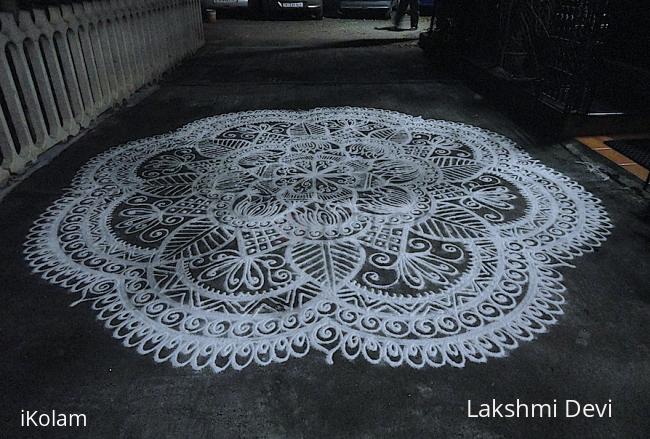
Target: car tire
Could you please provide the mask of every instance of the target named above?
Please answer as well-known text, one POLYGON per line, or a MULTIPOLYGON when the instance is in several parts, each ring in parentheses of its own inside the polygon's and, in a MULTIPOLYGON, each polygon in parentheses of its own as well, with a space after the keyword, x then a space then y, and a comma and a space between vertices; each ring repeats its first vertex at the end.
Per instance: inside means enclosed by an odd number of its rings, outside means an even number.
POLYGON ((254 19, 259 19, 263 18, 262 3, 265 0, 248 0, 248 5, 247 7, 249 16, 254 19))
POLYGON ((313 16, 315 20, 322 20, 324 15, 323 6, 321 5, 322 6, 318 8, 314 11, 313 16))
POLYGON ((272 19, 272 12, 271 8, 270 3, 271 0, 260 0, 260 1, 262 5, 261 10, 261 14, 263 18, 263 19, 268 20, 272 19))

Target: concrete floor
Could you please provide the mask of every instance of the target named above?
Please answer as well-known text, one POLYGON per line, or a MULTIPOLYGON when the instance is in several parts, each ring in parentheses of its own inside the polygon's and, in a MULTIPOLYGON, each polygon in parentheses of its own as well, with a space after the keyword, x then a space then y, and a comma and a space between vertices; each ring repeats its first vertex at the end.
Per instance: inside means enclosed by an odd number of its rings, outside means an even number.
POLYGON ((2 251, 0 333, 3 351, 0 437, 178 438, 281 437, 461 437, 484 438, 515 437, 650 437, 650 197, 639 192, 637 183, 618 176, 616 168, 607 168, 615 180, 604 181, 577 161, 598 161, 593 152, 537 141, 453 77, 440 71, 415 45, 416 33, 375 31, 382 21, 327 19, 323 21, 257 22, 222 20, 206 29, 208 44, 143 100, 111 114, 51 162, 18 185, 0 204, 0 247, 2 251), (120 345, 98 324, 86 304, 70 308, 73 296, 31 274, 22 257, 22 242, 32 222, 67 186, 78 168, 97 153, 130 140, 170 131, 198 118, 221 113, 254 109, 295 109, 344 105, 384 108, 426 117, 460 121, 493 130, 515 139, 536 158, 572 177, 604 201, 616 228, 601 249, 576 260, 576 268, 566 270, 567 302, 560 322, 536 340, 522 345, 507 357, 458 369, 418 370, 370 365, 364 361, 350 362, 338 357, 330 367, 319 353, 286 363, 216 374, 158 364, 120 345), (467 419, 467 401, 488 402, 493 398, 502 401, 545 402, 568 399, 600 403, 613 400, 612 419, 467 419), (20 409, 86 413, 89 427, 77 431, 19 429, 20 409))

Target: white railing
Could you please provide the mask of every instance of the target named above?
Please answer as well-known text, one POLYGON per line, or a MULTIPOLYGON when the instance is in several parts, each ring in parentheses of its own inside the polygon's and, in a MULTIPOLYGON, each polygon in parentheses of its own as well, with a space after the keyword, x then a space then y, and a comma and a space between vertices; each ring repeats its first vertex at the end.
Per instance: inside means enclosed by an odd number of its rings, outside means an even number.
POLYGON ((199 0, 104 0, 51 7, 46 10, 21 11, 16 15, 0 12, 0 183, 14 173, 19 173, 45 150, 77 133, 105 110, 122 101, 142 86, 160 77, 164 72, 203 44, 203 33, 199 0))

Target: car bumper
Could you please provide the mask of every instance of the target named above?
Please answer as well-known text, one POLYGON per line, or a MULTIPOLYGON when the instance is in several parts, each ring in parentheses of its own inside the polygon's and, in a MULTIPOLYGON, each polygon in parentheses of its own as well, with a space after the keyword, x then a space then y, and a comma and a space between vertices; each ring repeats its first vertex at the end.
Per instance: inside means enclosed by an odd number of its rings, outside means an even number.
POLYGON ((282 1, 274 0, 269 0, 270 6, 273 9, 279 11, 296 11, 313 10, 318 9, 322 7, 322 3, 319 1, 298 1, 286 0, 282 1), (302 5, 300 6, 295 6, 296 2, 302 5), (292 7, 288 5, 293 4, 292 7))
POLYGON ((202 0, 201 3, 203 9, 213 9, 230 8, 243 7, 244 8, 248 6, 248 0, 202 0))
POLYGON ((391 7, 391 0, 373 0, 369 1, 359 0, 343 0, 339 2, 339 8, 342 9, 387 9, 391 7))

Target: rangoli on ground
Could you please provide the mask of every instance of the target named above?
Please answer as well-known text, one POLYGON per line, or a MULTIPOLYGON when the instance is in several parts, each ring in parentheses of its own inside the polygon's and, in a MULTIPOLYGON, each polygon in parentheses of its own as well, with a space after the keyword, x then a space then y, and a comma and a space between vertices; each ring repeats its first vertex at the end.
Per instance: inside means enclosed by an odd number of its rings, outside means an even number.
POLYGON ((324 352, 330 362, 334 354, 397 365, 424 366, 463 365, 505 355, 507 351, 547 329, 561 312, 565 289, 558 269, 571 259, 599 246, 612 227, 599 201, 570 179, 537 163, 505 137, 471 126, 364 108, 326 108, 307 111, 252 111, 202 119, 172 133, 110 149, 84 166, 69 189, 35 224, 26 243, 27 260, 44 278, 79 294, 124 344, 171 364, 218 370, 284 361, 315 350, 324 352))

